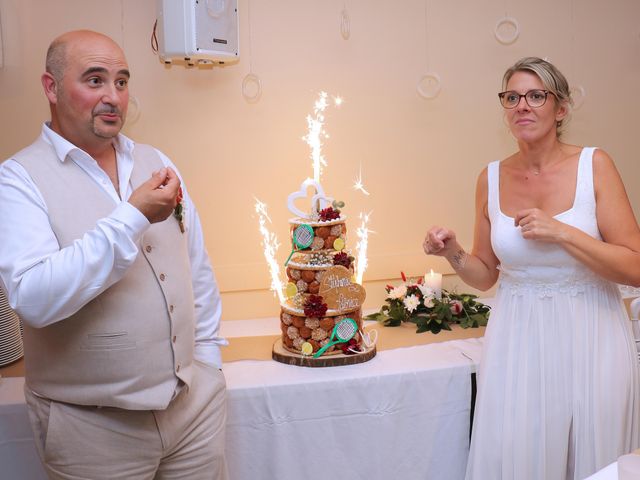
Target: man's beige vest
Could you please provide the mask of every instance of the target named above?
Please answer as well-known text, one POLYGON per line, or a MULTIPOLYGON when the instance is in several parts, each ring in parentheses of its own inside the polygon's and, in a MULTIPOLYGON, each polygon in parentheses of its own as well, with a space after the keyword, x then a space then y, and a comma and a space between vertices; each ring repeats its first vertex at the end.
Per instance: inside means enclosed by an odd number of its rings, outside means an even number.
MULTIPOLYGON (((179 379, 189 386, 191 378, 195 331, 194 304, 186 236, 181 233, 177 220, 172 215, 163 222, 152 224, 138 244, 139 253, 123 278, 98 295, 70 317, 40 329, 24 326, 26 386, 40 396, 64 402, 85 405, 109 406, 137 410, 166 408, 173 396, 179 379)), ((40 139, 12 157, 26 169, 44 198, 48 212, 50 224, 61 249, 70 245, 96 226, 97 220, 108 216, 116 206, 112 198, 72 160, 59 161, 52 146, 40 139)), ((150 178, 152 172, 164 167, 153 147, 136 144, 134 151, 134 166, 130 182, 134 189, 150 178)), ((43 290, 43 303, 53 293, 43 290)), ((100 284, 83 288, 101 289, 100 284)), ((72 283, 78 280, 71 277, 67 280, 72 283)))

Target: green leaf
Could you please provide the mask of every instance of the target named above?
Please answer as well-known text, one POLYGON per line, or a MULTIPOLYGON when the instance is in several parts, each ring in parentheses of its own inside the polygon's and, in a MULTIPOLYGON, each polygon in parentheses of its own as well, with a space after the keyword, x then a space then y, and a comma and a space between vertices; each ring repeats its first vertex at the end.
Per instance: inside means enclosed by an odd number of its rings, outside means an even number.
POLYGON ((401 322, 401 321, 405 320, 406 316, 404 308, 404 305, 392 304, 390 307, 388 315, 393 318, 393 319, 401 322))
POLYGON ((475 314, 470 316, 474 323, 474 326, 486 326, 488 323, 488 317, 484 315, 480 314, 475 314))
POLYGON ((430 326, 430 329, 431 333, 436 334, 438 334, 441 330, 442 329, 441 325, 432 322, 430 326))
POLYGON ((368 320, 371 320, 380 321, 385 318, 389 316, 384 313, 385 312, 380 311, 380 312, 373 313, 365 316, 364 318, 368 320))
POLYGON ((416 331, 416 333, 420 333, 429 332, 430 330, 429 326, 425 325, 423 326, 419 326, 416 331))

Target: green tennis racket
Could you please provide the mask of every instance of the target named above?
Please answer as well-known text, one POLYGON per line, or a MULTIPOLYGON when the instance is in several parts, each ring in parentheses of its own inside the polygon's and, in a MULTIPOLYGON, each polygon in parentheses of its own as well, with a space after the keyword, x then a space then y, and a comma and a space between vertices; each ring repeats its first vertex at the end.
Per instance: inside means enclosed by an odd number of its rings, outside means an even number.
POLYGON ((358 329, 356 322, 350 318, 344 318, 335 325, 329 342, 317 351, 312 358, 316 358, 323 354, 327 349, 336 344, 348 342, 357 333, 358 329))
POLYGON ((298 249, 303 249, 309 247, 313 242, 314 237, 314 233, 313 229, 310 225, 306 224, 301 224, 294 230, 293 235, 293 247, 291 252, 284 265, 287 266, 294 252, 298 249))

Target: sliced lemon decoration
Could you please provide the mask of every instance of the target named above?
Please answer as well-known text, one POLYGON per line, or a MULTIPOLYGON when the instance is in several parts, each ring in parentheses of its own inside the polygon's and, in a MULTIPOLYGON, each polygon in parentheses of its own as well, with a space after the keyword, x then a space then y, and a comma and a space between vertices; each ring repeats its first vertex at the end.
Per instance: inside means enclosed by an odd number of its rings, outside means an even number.
POLYGON ((334 249, 337 251, 341 251, 344 249, 345 245, 345 241, 341 238, 336 238, 333 244, 334 249))
POLYGON ((291 298, 295 296, 298 292, 298 291, 297 287, 295 283, 289 282, 286 286, 285 290, 285 294, 287 298, 291 298))
POLYGON ((313 352, 313 346, 308 342, 304 342, 301 346, 301 351, 303 355, 311 355, 313 352))

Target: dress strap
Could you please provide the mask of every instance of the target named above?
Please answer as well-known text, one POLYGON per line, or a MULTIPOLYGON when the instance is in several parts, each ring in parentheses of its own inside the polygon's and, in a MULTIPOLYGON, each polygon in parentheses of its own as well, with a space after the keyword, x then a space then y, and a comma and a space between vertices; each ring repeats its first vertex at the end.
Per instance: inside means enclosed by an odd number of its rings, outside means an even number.
POLYGON ((488 206, 489 218, 492 219, 500 212, 499 193, 499 169, 500 161, 493 161, 488 165, 487 170, 488 192, 488 206))
POLYGON ((581 152, 578 163, 577 181, 576 190, 576 197, 574 201, 575 205, 583 206, 591 208, 595 205, 595 195, 593 175, 593 154, 597 147, 584 147, 581 152))

